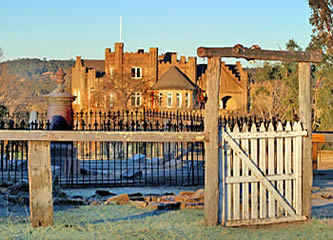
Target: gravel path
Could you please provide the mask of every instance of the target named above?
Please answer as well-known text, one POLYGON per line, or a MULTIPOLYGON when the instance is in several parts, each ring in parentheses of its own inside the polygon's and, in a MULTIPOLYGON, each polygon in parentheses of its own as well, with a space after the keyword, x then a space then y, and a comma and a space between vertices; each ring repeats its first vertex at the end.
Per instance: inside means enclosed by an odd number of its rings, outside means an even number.
POLYGON ((314 173, 313 189, 312 200, 312 216, 316 218, 328 218, 333 219, 333 170, 327 170, 323 171, 323 170, 314 173))

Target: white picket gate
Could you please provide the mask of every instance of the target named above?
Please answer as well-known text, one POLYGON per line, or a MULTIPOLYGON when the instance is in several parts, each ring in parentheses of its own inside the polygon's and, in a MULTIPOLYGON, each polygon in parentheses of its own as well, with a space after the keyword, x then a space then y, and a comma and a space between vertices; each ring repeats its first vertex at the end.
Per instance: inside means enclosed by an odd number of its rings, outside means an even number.
POLYGON ((284 129, 280 122, 275 131, 271 123, 266 130, 263 123, 258 132, 254 123, 249 131, 246 125, 242 126, 242 130, 236 125, 232 132, 228 127, 220 130, 220 170, 221 218, 222 224, 228 226, 252 225, 291 221, 302 220, 306 218, 302 214, 302 136, 307 135, 307 132, 302 130, 301 122, 297 122, 293 127, 288 123, 284 129))

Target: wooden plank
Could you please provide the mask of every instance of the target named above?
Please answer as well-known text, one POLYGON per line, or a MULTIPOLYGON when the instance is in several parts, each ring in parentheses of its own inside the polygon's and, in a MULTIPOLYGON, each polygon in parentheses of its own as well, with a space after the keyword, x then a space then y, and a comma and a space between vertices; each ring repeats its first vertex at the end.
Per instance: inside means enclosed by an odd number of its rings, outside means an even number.
MULTIPOLYGON (((290 137, 286 137, 285 140, 285 173, 289 175, 290 174, 292 174, 292 160, 291 156, 292 152, 291 143, 292 145, 291 139, 290 137)), ((285 183, 285 197, 289 204, 292 204, 292 181, 290 180, 286 180, 285 183)), ((290 122, 287 122, 286 128, 285 129, 289 131, 291 130, 291 127, 290 122)), ((287 215, 286 211, 285 214, 286 215, 287 215)))
POLYGON ((108 141, 131 142, 202 142, 208 139, 203 132, 161 132, 157 131, 145 132, 126 132, 122 131, 116 132, 87 131, 55 131, 35 130, 31 131, 27 130, 0 130, 0 140, 11 140, 46 141, 108 141))
POLYGON ((238 145, 232 137, 226 132, 223 135, 223 136, 231 147, 232 147, 234 151, 236 151, 243 161, 245 161, 250 170, 252 171, 257 178, 259 178, 262 184, 268 191, 272 192, 274 197, 280 204, 291 216, 295 216, 296 215, 294 210, 290 205, 268 180, 263 173, 253 162, 248 156, 238 145))
POLYGON ((323 134, 313 133, 312 136, 312 142, 315 143, 324 143, 326 142, 325 135, 323 134))
POLYGON ((244 58, 250 60, 254 59, 263 60, 274 60, 278 61, 299 62, 316 62, 318 63, 323 61, 322 51, 319 50, 313 51, 284 51, 268 50, 254 49, 234 47, 215 48, 199 47, 197 50, 197 55, 200 57, 223 57, 244 58))
MULTIPOLYGON (((283 165, 284 161, 283 154, 284 149, 283 146, 283 138, 277 138, 277 159, 276 157, 277 166, 276 171, 277 175, 282 175, 283 173, 283 165)), ((283 183, 285 179, 283 179, 277 181, 277 187, 278 191, 282 194, 284 193, 283 183)), ((277 206, 277 216, 281 216, 283 214, 283 210, 279 204, 277 206)), ((283 132, 283 128, 281 122, 279 122, 277 127, 277 131, 279 131, 283 132)))
MULTIPOLYGON (((240 205, 240 183, 236 183, 234 184, 233 185, 233 220, 239 220, 240 218, 240 210, 241 212, 240 205)), ((241 162, 239 156, 237 155, 235 151, 233 151, 233 176, 235 177, 239 177, 240 175, 240 164, 241 162)), ((236 125, 233 132, 237 133, 238 131, 239 133, 239 128, 237 124, 236 125)), ((239 138, 238 140, 234 140, 239 144, 240 142, 239 138)))
POLYGON ((205 135, 208 136, 208 142, 205 142, 205 156, 206 160, 205 164, 205 218, 207 226, 214 226, 218 224, 218 219, 219 211, 218 213, 219 199, 219 179, 218 156, 218 118, 219 114, 218 110, 219 96, 219 87, 220 81, 221 65, 220 58, 216 57, 208 59, 207 79, 206 84, 206 90, 208 99, 205 108, 205 135))
POLYGON ((235 221, 237 220, 229 221, 226 224, 226 226, 231 227, 235 227, 249 225, 259 225, 272 224, 289 222, 302 221, 306 220, 306 217, 302 216, 286 216, 288 217, 283 216, 285 217, 271 218, 259 219, 241 220, 235 221))
MULTIPOLYGON (((232 210, 233 206, 232 201, 232 184, 227 184, 227 219, 232 219, 232 210)), ((231 162, 232 162, 231 158, 232 156, 231 152, 231 148, 229 147, 228 146, 227 153, 227 177, 231 177, 232 176, 231 173, 232 166, 231 162)), ((227 126, 227 132, 231 132, 229 126, 227 126)), ((223 137, 224 141, 226 140, 223 137)))
POLYGON ((303 186, 302 184, 303 205, 302 207, 303 215, 309 218, 311 215, 311 210, 312 204, 311 200, 312 196, 312 182, 313 178, 312 165, 312 108, 311 89, 312 91, 310 72, 310 63, 302 62, 298 64, 299 93, 299 108, 300 120, 303 125, 304 130, 308 130, 308 136, 303 139, 303 151, 302 174, 302 178, 303 186))
MULTIPOLYGON (((267 216, 267 207, 266 190, 263 184, 264 183, 260 183, 259 188, 259 212, 260 218, 266 218, 267 216)), ((259 142, 259 167, 263 174, 267 174, 266 171, 266 139, 260 139, 259 142)), ((265 132, 266 130, 264 124, 265 123, 262 123, 260 129, 261 132, 265 132)))
MULTIPOLYGON (((222 207, 221 212, 222 210, 221 218, 221 222, 222 226, 224 226, 226 222, 226 207, 227 209, 226 202, 226 164, 227 150, 227 146, 224 140, 225 139, 222 139, 221 152, 222 164, 221 168, 222 186, 221 185, 220 191, 222 191, 222 207)), ((222 125, 219 133, 219 137, 223 138, 222 137, 223 128, 222 125)))
MULTIPOLYGON (((268 141, 268 167, 267 165, 269 175, 274 175, 275 173, 275 145, 274 138, 269 138, 268 141)), ((275 200, 271 192, 269 192, 268 195, 268 217, 271 218, 275 216, 275 200)), ((268 128, 268 132, 274 132, 274 128, 272 123, 270 123, 268 128)), ((275 184, 275 182, 271 181, 270 181, 274 186, 275 184)))
MULTIPOLYGON (((296 194, 295 199, 296 203, 295 208, 297 216, 302 214, 302 166, 302 138, 303 137, 299 136, 295 138, 295 149, 294 151, 296 152, 295 157, 295 168, 296 186, 295 190, 296 194)), ((302 131, 302 127, 300 122, 298 122, 295 127, 294 130, 302 131)))
MULTIPOLYGON (((233 177, 226 177, 226 183, 228 184, 241 183, 260 182, 260 181, 261 180, 254 176, 241 176, 235 177, 231 176, 233 177)), ((279 181, 288 180, 292 180, 296 179, 296 176, 293 174, 282 174, 278 175, 266 175, 265 177, 270 181, 279 181)))
MULTIPOLYGON (((251 183, 251 218, 253 219, 257 219, 258 217, 258 184, 256 183, 251 183)), ((256 139, 251 139, 251 158, 253 161, 256 166, 258 163, 258 140, 256 139)), ((251 127, 251 133, 256 133, 257 131, 257 129, 255 123, 253 123, 251 127)), ((251 177, 253 177, 255 178, 252 171, 251 172, 251 177)))
MULTIPOLYGON (((293 149, 292 154, 292 172, 295 174, 297 170, 296 167, 296 137, 293 137, 292 140, 293 149)), ((292 190, 293 188, 292 194, 293 198, 292 205, 296 210, 296 179, 295 179, 293 180, 292 181, 292 190)), ((296 127, 296 122, 294 122, 293 129, 294 131, 296 127)))
MULTIPOLYGON (((245 182, 243 182, 242 195, 242 219, 249 219, 249 184, 245 182)), ((242 139, 241 142, 241 146, 243 150, 249 154, 249 140, 247 139, 242 139)), ((242 163, 242 173, 241 175, 246 177, 249 176, 249 170, 243 160, 242 163)), ((245 122, 242 128, 242 132, 248 132, 247 125, 245 122)))
POLYGON ((297 132, 289 130, 291 131, 279 132, 273 132, 275 131, 270 132, 264 131, 264 132, 248 133, 231 133, 231 136, 235 139, 251 139, 256 138, 258 139, 263 138, 270 139, 268 138, 287 137, 292 137, 303 136, 307 136, 307 131, 306 131, 297 132))
POLYGON ((321 143, 332 143, 333 141, 333 133, 313 133, 312 136, 312 142, 321 143))
POLYGON ((29 167, 28 169, 29 173, 29 190, 30 212, 30 217, 31 223, 33 227, 41 227, 53 225, 53 211, 52 188, 51 163, 50 158, 50 142, 42 141, 29 141, 28 161, 29 167))

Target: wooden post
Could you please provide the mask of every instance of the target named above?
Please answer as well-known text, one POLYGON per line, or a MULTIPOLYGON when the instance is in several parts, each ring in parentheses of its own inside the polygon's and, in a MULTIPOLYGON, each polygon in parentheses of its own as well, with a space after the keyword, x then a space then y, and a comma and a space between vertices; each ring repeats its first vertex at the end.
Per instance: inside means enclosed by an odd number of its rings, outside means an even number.
POLYGON ((208 58, 208 65, 206 87, 207 95, 208 99, 205 108, 205 121, 204 119, 205 127, 205 133, 208 137, 208 142, 205 143, 205 150, 206 148, 205 157, 206 161, 205 165, 205 219, 208 226, 216 226, 219 222, 219 183, 218 138, 218 115, 219 89, 220 81, 221 63, 219 57, 208 58))
POLYGON ((298 65, 299 91, 299 110, 300 120, 303 125, 303 128, 308 131, 308 136, 303 139, 303 150, 302 173, 302 183, 303 181, 302 190, 302 201, 303 199, 302 211, 303 215, 310 219, 311 215, 311 195, 313 175, 312 164, 312 120, 311 115, 312 111, 311 96, 310 66, 310 63, 300 62, 298 65))
POLYGON ((52 187, 51 165, 50 158, 50 141, 29 141, 29 150, 28 154, 29 170, 29 183, 30 213, 30 217, 31 223, 33 227, 49 226, 53 224, 53 210, 52 187))

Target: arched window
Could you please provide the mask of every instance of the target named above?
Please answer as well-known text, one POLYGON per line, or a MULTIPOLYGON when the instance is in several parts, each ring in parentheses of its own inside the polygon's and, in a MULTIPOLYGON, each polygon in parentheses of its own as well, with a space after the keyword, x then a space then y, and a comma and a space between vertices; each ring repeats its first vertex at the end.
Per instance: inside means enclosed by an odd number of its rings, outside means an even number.
POLYGON ((235 99, 230 96, 227 96, 223 97, 220 101, 220 109, 229 110, 235 110, 237 109, 237 105, 235 99))

